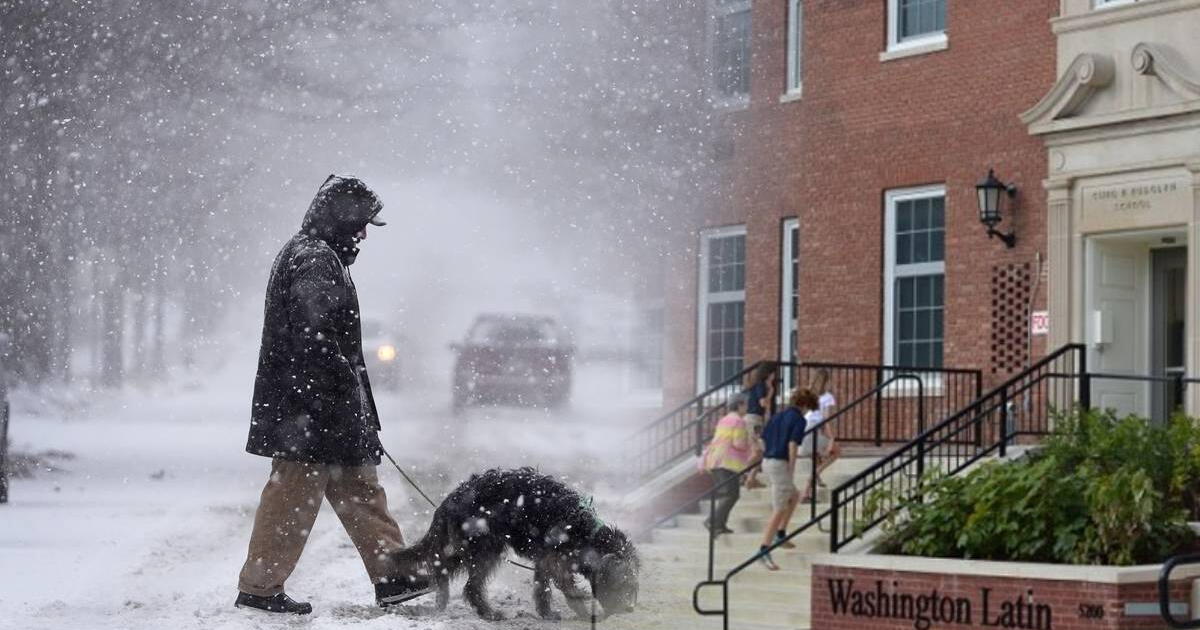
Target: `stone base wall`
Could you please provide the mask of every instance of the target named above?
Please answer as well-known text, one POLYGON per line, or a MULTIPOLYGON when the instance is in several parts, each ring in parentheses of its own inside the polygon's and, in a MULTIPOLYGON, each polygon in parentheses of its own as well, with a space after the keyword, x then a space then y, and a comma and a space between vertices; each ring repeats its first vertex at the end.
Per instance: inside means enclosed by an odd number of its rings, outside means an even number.
MULTIPOLYGON (((1021 628, 1043 630, 1148 630, 1168 627, 1157 613, 1157 583, 1151 578, 1134 583, 1121 580, 1091 581, 1072 574, 1068 579, 1057 579, 1053 565, 1025 565, 1045 568, 1043 577, 965 574, 954 573, 952 559, 943 573, 875 569, 814 564, 811 600, 811 629, 816 630, 888 630, 928 630, 974 628, 1021 628)), ((1172 581, 1172 603, 1189 601, 1192 578, 1172 581)), ((1070 573, 1078 573, 1078 567, 1070 567, 1070 573)))

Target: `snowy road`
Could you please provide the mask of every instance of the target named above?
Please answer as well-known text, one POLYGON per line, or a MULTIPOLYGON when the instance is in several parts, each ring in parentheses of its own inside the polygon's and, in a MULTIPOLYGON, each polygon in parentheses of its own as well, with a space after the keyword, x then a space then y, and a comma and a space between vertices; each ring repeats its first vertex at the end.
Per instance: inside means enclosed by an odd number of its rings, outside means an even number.
MULTIPOLYGON (((383 613, 372 606, 373 592, 357 554, 328 505, 323 508, 296 572, 287 584, 290 594, 311 600, 316 612, 307 618, 281 619, 235 609, 231 606, 257 500, 268 471, 268 461, 243 452, 251 376, 242 360, 237 369, 224 370, 200 387, 113 396, 70 413, 35 401, 27 392, 14 401, 12 448, 27 452, 63 451, 75 457, 57 461, 63 469, 12 483, 11 502, 0 509, 0 629, 94 629, 373 628, 532 628, 556 626, 533 617, 528 574, 509 566, 499 572, 491 590, 494 600, 513 620, 497 624, 479 621, 456 594, 447 612, 423 616, 383 613)), ((615 475, 615 448, 637 418, 611 407, 606 375, 581 373, 572 410, 560 415, 514 409, 470 410, 463 419, 450 416, 446 395, 383 394, 379 399, 385 445, 435 499, 471 471, 494 466, 532 465, 574 481, 601 503, 612 493, 602 481, 615 475)), ((423 533, 430 511, 386 463, 379 469, 393 512, 410 540, 423 533)))

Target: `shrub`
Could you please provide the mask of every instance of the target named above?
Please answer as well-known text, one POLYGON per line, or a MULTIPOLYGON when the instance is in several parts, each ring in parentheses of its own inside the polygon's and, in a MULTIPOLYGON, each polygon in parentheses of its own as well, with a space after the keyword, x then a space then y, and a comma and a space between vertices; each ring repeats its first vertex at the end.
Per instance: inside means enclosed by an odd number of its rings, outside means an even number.
POLYGON ((989 461, 964 476, 946 477, 934 472, 922 479, 915 494, 901 497, 880 491, 868 501, 866 519, 871 519, 888 505, 904 505, 904 510, 891 512, 883 524, 885 551, 910 555, 1059 563, 1128 565, 1161 561, 1195 539, 1186 521, 1198 518, 1200 481, 1200 423, 1180 415, 1161 425, 1134 416, 1118 419, 1111 413, 1079 412, 1056 417, 1058 431, 1038 450, 1014 461, 989 461))

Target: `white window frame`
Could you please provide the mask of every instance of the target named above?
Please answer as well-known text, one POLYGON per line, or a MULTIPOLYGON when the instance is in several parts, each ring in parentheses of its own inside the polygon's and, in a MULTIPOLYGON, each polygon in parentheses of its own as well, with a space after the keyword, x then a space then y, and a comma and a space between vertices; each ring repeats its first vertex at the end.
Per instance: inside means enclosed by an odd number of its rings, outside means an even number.
MULTIPOLYGON (((793 307, 793 296, 791 292, 794 282, 793 261, 799 262, 799 252, 793 250, 793 234, 799 234, 799 218, 784 219, 782 226, 782 234, 780 324, 780 360, 785 362, 798 360, 790 345, 793 334, 798 334, 797 315, 793 307)), ((789 391, 794 385, 792 381, 792 370, 784 370, 782 374, 782 384, 781 391, 789 391)), ((798 288, 795 296, 801 295, 798 288)), ((794 240, 799 246, 799 238, 794 240)))
POLYGON ((803 85, 803 0, 788 0, 787 55, 787 78, 783 100, 793 100, 801 97, 803 85))
POLYGON ((887 50, 879 56, 883 61, 942 50, 948 48, 948 39, 946 30, 934 33, 930 33, 901 40, 899 32, 899 0, 887 0, 888 20, 887 29, 888 33, 887 50))
MULTIPOLYGON (((945 307, 945 254, 942 261, 922 263, 906 264, 902 273, 898 273, 895 262, 896 218, 896 206, 898 202, 939 197, 944 199, 944 211, 946 217, 951 216, 944 184, 911 188, 888 190, 885 195, 884 287, 884 365, 891 365, 895 364, 895 280, 899 277, 943 274, 943 315, 945 307)), ((923 380, 926 396, 941 390, 941 379, 933 376, 923 380)), ((902 386, 903 381, 897 383, 896 390, 912 390, 912 386, 902 386)), ((943 367, 945 366, 943 341, 943 367)), ((943 340, 946 333, 943 327, 943 340)), ((906 393, 915 394, 915 390, 906 393)))
POLYGON ((1141 0, 1093 0, 1093 10, 1101 10, 1121 6, 1133 4, 1138 2, 1141 0))
MULTIPOLYGON (((663 400, 663 384, 665 357, 666 323, 665 300, 661 298, 635 302, 629 310, 629 335, 631 342, 639 343, 646 340, 644 319, 647 312, 652 309, 662 311, 663 328, 658 332, 660 375, 658 388, 643 386, 637 365, 630 363, 626 372, 626 393, 635 405, 645 407, 661 407, 663 400)), ((631 355, 634 361, 640 359, 636 355, 638 348, 631 343, 631 355)))
MULTIPOLYGON (((697 312, 696 378, 695 383, 697 395, 708 389, 708 372, 707 339, 708 310, 709 304, 737 302, 745 303, 746 294, 744 281, 742 290, 709 293, 709 256, 711 241, 718 238, 733 236, 745 236, 747 232, 744 224, 703 230, 700 234, 699 281, 698 287, 697 312)), ((745 331, 743 327, 743 344, 745 331)))
POLYGON ((747 69, 752 84, 753 38, 753 23, 752 0, 708 0, 709 6, 707 48, 711 57, 710 69, 711 101, 715 107, 721 108, 738 109, 748 107, 750 102, 750 91, 735 95, 726 95, 719 83, 717 63, 716 46, 719 36, 717 28, 718 18, 744 11, 750 13, 751 25, 747 35, 750 41, 746 43, 748 48, 747 69))

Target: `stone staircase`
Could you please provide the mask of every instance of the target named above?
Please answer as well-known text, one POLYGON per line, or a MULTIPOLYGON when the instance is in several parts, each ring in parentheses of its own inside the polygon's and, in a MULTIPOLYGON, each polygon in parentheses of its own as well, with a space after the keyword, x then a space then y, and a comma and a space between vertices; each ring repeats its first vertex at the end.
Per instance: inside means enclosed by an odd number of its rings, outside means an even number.
MULTIPOLYGON (((722 628, 720 616, 700 616, 692 608, 692 594, 696 583, 706 578, 708 535, 702 524, 710 506, 705 501, 699 513, 678 516, 674 526, 654 529, 651 541, 638 545, 643 560, 642 591, 655 602, 653 614, 638 624, 643 628, 699 630, 722 628)), ((830 535, 814 526, 791 541, 797 545, 793 550, 775 550, 771 556, 782 568, 774 573, 758 565, 745 568, 729 584, 729 627, 741 630, 795 629, 809 628, 810 569, 810 554, 828 552, 830 535)), ((715 547, 715 579, 722 579, 727 572, 757 552, 766 522, 771 512, 768 489, 743 490, 741 496, 729 518, 729 527, 737 532, 718 537, 715 547)), ((877 457, 845 456, 836 461, 822 476, 831 488, 844 482, 877 461, 877 457)), ((705 609, 720 609, 720 588, 713 586, 701 591, 700 604, 705 609)), ((810 520, 810 504, 803 504, 795 511, 789 530, 810 520)), ((817 513, 828 510, 829 490, 821 489, 818 494, 817 513)), ((797 472, 797 483, 800 488, 806 479, 807 460, 801 460, 797 472)))

